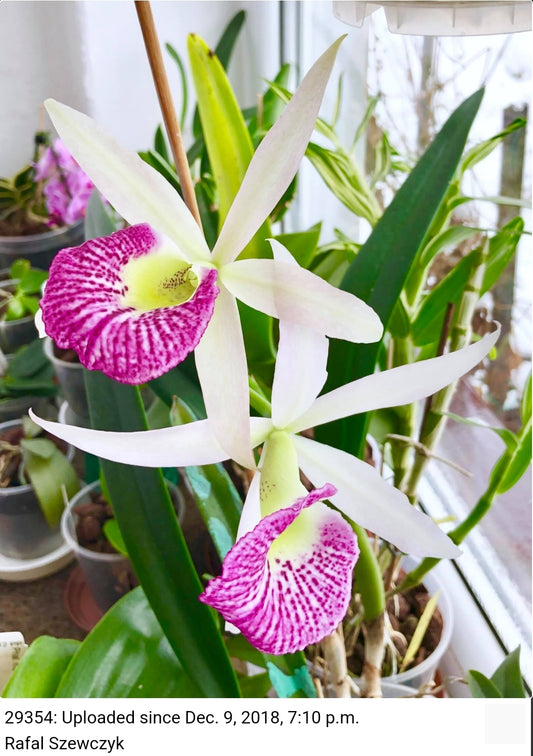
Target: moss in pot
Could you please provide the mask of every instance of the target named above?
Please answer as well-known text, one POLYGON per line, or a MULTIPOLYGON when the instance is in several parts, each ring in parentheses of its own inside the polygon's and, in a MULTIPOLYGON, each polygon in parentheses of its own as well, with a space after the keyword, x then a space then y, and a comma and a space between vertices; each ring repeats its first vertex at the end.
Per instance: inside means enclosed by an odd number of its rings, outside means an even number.
POLYGON ((64 506, 63 490, 71 497, 79 488, 79 481, 71 463, 74 449, 44 433, 27 416, 20 420, 13 420, 0 425, 0 552, 6 556, 17 559, 39 558, 63 545, 59 525, 64 506))

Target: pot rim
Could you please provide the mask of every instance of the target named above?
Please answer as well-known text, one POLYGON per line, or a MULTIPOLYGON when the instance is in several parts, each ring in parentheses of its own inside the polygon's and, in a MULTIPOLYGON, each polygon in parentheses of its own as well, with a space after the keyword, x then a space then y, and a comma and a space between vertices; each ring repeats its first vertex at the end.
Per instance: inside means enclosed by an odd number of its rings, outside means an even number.
MULTIPOLYGON (((443 628, 440 640, 433 652, 421 663, 407 670, 391 675, 383 676, 382 680, 390 683, 403 684, 415 677, 422 676, 426 673, 437 668, 439 662, 450 644, 454 625, 453 607, 446 587, 439 577, 439 566, 437 565, 426 575, 422 581, 431 596, 440 591, 437 605, 443 616, 443 628)), ((420 560, 407 555, 403 561, 411 568, 419 564, 420 560)))
MULTIPOLYGON (((25 493, 33 489, 32 484, 24 484, 19 486, 14 487, 0 488, 0 497, 5 497, 15 492, 25 493)), ((13 419, 15 420, 10 420, 0 423, 0 435, 5 430, 12 427, 22 425, 21 419, 13 419)), ((72 462, 75 450, 72 445, 68 444, 67 450, 65 455, 69 462, 72 462)))
POLYGON ((84 223, 84 219, 81 219, 72 224, 64 226, 37 234, 32 234, 21 236, 5 236, 0 234, 0 241, 12 244, 17 244, 24 240, 29 242, 38 240, 44 237, 51 238, 59 237, 69 230, 80 226, 84 223))
POLYGON ((44 344, 43 346, 45 354, 50 361, 54 364, 58 364, 62 368, 70 370, 80 370, 84 367, 80 362, 76 363, 68 362, 62 360, 56 357, 53 352, 53 339, 49 336, 44 337, 44 344))
POLYGON ((69 526, 69 520, 74 518, 72 511, 73 507, 80 503, 82 499, 86 498, 93 489, 100 488, 100 482, 97 480, 80 489, 67 503, 63 512, 60 525, 63 538, 73 552, 81 555, 86 558, 99 562, 119 562, 130 558, 120 553, 104 553, 96 552, 86 548, 78 543, 77 539, 73 536, 69 526))

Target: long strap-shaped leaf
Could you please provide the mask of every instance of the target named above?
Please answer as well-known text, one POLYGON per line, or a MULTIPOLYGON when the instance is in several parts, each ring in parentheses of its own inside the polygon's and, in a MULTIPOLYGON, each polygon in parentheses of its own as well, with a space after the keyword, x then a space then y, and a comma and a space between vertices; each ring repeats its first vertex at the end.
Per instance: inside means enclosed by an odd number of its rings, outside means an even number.
POLYGON ((191 698, 201 697, 202 691, 185 673, 163 633, 141 588, 136 588, 121 599, 108 611, 79 647, 62 677, 55 695, 61 698, 191 698), (98 664, 98 674, 95 674, 95 658, 98 664))
MULTIPOLYGON (((239 688, 219 631, 210 609, 197 600, 202 589, 176 517, 160 470, 123 465, 102 460, 101 464, 109 490, 113 506, 129 555, 152 608, 170 644, 188 675, 208 697, 239 697, 239 688)), ((146 430, 147 424, 138 388, 119 384, 100 373, 86 371, 86 382, 92 424, 94 428, 125 431, 146 430)))
MULTIPOLYGON (((469 130, 482 100, 483 90, 479 90, 459 106, 450 117, 400 189, 349 268, 340 287, 358 296, 374 308, 386 328, 409 271, 457 168, 464 148, 469 130)), ((330 350, 327 389, 332 389, 373 372, 380 343, 365 345, 349 344, 345 342, 332 342, 330 350)), ((367 417, 360 415, 323 426, 317 430, 317 439, 354 454, 359 454, 365 436, 367 417)))

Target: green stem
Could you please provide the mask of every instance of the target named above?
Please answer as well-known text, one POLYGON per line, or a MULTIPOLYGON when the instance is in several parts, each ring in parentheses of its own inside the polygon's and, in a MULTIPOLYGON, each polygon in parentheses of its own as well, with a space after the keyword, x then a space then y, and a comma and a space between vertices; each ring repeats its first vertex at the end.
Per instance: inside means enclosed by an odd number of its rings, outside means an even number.
POLYGON ((352 522, 352 526, 356 534, 360 551, 359 558, 354 571, 355 589, 360 595, 364 610, 365 621, 369 622, 379 617, 385 610, 385 593, 383 579, 378 561, 365 529, 352 522))
MULTIPOLYGON (((471 331, 471 321, 478 301, 485 268, 485 262, 488 251, 488 240, 478 251, 478 261, 474 268, 469 282, 465 288, 459 307, 456 323, 451 329, 450 342, 450 352, 457 351, 470 343, 471 331)), ((454 382, 432 396, 426 405, 419 438, 419 442, 425 450, 430 452, 435 449, 444 430, 446 419, 444 413, 448 411, 457 383, 454 382)), ((416 497, 417 487, 431 455, 417 453, 411 470, 405 481, 404 491, 413 502, 416 497)))

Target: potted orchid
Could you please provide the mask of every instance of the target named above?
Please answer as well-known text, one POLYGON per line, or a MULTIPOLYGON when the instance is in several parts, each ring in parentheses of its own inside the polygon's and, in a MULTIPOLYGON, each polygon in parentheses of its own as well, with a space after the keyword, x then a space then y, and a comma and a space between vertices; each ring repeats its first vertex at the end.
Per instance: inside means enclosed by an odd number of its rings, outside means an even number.
POLYGON ((94 187, 59 139, 51 142, 47 132, 39 132, 35 135, 34 160, 10 178, 0 178, 0 266, 8 267, 18 258, 28 258, 33 266, 47 269, 57 250, 66 246, 79 243, 83 238, 83 221, 89 196, 94 187))
MULTIPOLYGON (((337 41, 316 61, 292 97, 283 86, 271 87, 287 105, 255 147, 219 60, 199 37, 190 35, 189 52, 205 148, 203 167, 209 164, 217 189, 216 237, 208 244, 206 207, 197 205, 187 161, 176 159, 176 170, 160 157, 149 164, 124 148, 87 116, 50 99, 46 106, 61 139, 128 227, 115 230, 103 207, 93 209, 100 235, 56 255, 41 306, 44 329, 59 347, 74 350, 84 366, 92 428, 59 425, 31 415, 40 426, 100 459, 122 535, 141 585, 118 602, 78 648, 57 642, 63 672, 51 695, 66 697, 129 695, 116 672, 127 660, 129 638, 143 645, 158 637, 158 675, 143 672, 145 696, 215 696, 264 695, 272 685, 279 696, 315 695, 335 681, 335 694, 348 697, 354 689, 379 698, 382 663, 387 638, 386 599, 397 593, 399 559, 404 553, 423 561, 403 580, 413 587, 438 560, 459 558, 458 544, 483 513, 448 533, 417 507, 414 471, 422 466, 407 456, 400 440, 392 458, 395 486, 362 459, 370 414, 434 397, 432 425, 447 412, 448 387, 484 360, 499 340, 496 322, 476 341, 469 331, 472 281, 483 287, 481 268, 497 274, 501 244, 482 241, 461 284, 457 317, 448 331, 439 316, 420 356, 419 329, 433 242, 447 230, 449 191, 457 197, 466 139, 483 94, 478 91, 453 113, 383 214, 364 181, 354 189, 375 229, 346 269, 339 288, 297 262, 302 240, 272 238, 270 216, 292 183, 310 141, 319 109, 342 39, 337 41), (166 493, 160 467, 181 467, 223 562, 220 574, 202 582, 192 566, 186 543, 166 493), (361 687, 347 672, 342 624, 353 609, 366 638, 361 687), (149 431, 137 386, 147 381, 169 408, 170 426, 149 431), (118 632, 125 647, 114 668, 87 676, 88 660, 118 632), (265 670, 246 681, 237 678, 229 656, 252 660, 265 670), (246 470, 242 502, 227 471, 246 470), (312 658, 318 647, 327 671, 313 678, 312 658), (392 366, 382 365, 382 344, 393 347, 392 366), (143 640, 134 618, 143 617, 143 640)), ((531 409, 524 405, 523 429, 509 444, 510 450, 492 485, 492 499, 523 470, 527 447, 531 409)), ((31 648, 9 686, 9 696, 25 695, 27 677, 41 650, 31 648)), ((30 693, 46 696, 46 686, 30 693)))

